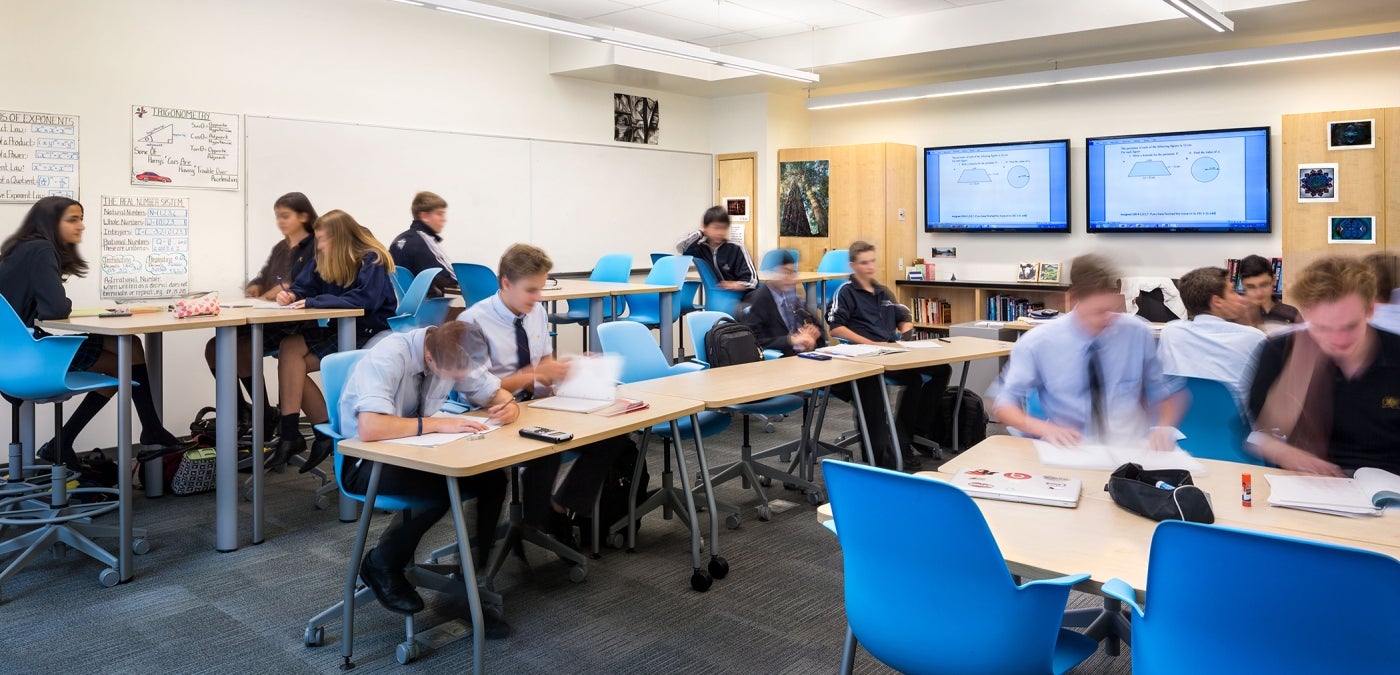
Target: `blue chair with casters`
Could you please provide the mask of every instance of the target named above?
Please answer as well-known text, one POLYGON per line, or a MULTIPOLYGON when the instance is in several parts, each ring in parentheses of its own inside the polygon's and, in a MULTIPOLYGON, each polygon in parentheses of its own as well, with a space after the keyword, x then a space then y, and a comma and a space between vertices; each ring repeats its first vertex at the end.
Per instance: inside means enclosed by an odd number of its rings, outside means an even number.
POLYGON ((877 660, 903 673, 999 674, 1004 673, 1065 673, 1092 654, 1098 644, 1081 634, 1060 627, 1071 586, 1089 578, 1088 573, 1017 585, 1011 576, 997 544, 974 500, 952 485, 937 480, 833 460, 823 460, 822 469, 830 497, 833 519, 824 524, 838 536, 844 565, 845 609, 848 622, 841 673, 851 673, 857 641, 877 660), (911 584, 905 574, 890 574, 890 570, 918 569, 934 581, 911 584))
MULTIPOLYGON (((826 252, 820 260, 816 271, 820 273, 850 273, 849 256, 849 249, 839 249, 826 252)), ((826 292, 820 300, 822 309, 829 307, 841 285, 846 282, 838 280, 830 280, 825 285, 826 292)), ((813 297, 813 284, 807 284, 808 297, 813 297)))
MULTIPOLYGON (((451 300, 447 298, 434 298, 430 299, 426 297, 436 276, 441 272, 441 268, 434 267, 425 269, 413 277, 400 299, 394 316, 388 320, 390 329, 395 332, 407 332, 416 328, 439 324, 445 319, 451 300)), ((395 267, 395 277, 406 271, 401 267, 395 267)))
MULTIPOLYGON (((601 257, 595 265, 589 277, 589 281, 602 282, 625 283, 630 279, 632 264, 632 254, 609 254, 601 257)), ((589 307, 591 299, 568 299, 567 310, 562 313, 553 313, 549 315, 550 323, 556 325, 577 324, 587 328, 590 321, 589 307)), ((604 321, 612 320, 620 311, 615 298, 610 309, 605 306, 604 321)), ((583 351, 588 352, 588 330, 583 330, 583 351)))
MULTIPOLYGON (((703 591, 709 587, 709 580, 700 581, 699 540, 698 531, 690 519, 693 496, 688 489, 675 487, 671 470, 671 452, 673 448, 682 486, 689 486, 681 445, 681 441, 708 437, 726 430, 732 421, 728 415, 712 411, 702 411, 694 416, 656 425, 644 430, 633 480, 633 493, 629 498, 629 508, 636 504, 635 490, 645 463, 648 441, 653 434, 662 438, 664 451, 663 458, 662 486, 642 504, 629 509, 628 518, 609 525, 608 536, 625 529, 627 550, 635 550, 635 523, 637 518, 659 507, 668 520, 673 512, 692 532, 692 553, 696 570, 691 586, 703 591)), ((635 382, 702 370, 704 366, 693 362, 669 363, 645 326, 638 323, 619 321, 605 324, 599 328, 600 346, 604 354, 615 354, 623 357, 622 383, 635 382)), ((728 568, 713 547, 709 573, 716 578, 723 578, 728 568)), ((719 505, 723 510, 735 514, 728 522, 731 528, 738 527, 737 508, 731 505, 719 505)), ((712 519, 712 527, 717 540, 717 520, 712 519)), ((715 504, 711 503, 711 514, 715 513, 715 504)), ((702 463, 701 471, 708 470, 702 463)))
POLYGON ((453 269, 461 291, 464 303, 468 307, 495 294, 499 288, 499 283, 495 272, 487 266, 470 263, 453 263, 453 269))
POLYGON ((703 308, 709 311, 717 311, 733 316, 737 315, 744 293, 720 288, 718 274, 709 263, 701 259, 695 259, 694 265, 701 278, 704 293, 703 308))
POLYGON ((1263 461, 1244 450, 1245 441, 1250 431, 1250 425, 1232 393, 1226 385, 1218 381, 1200 378, 1186 377, 1185 381, 1190 397, 1190 406, 1178 427, 1186 437, 1178 445, 1195 457, 1258 465, 1265 465, 1263 461))
MULTIPOLYGON (((702 284, 698 281, 687 280, 683 283, 679 296, 674 300, 680 304, 680 316, 683 317, 692 312, 704 309, 703 303, 699 302, 702 284)), ((685 326, 683 321, 680 326, 680 333, 677 345, 678 351, 677 358, 684 361, 686 357, 684 350, 685 336, 685 326)), ((651 253, 650 257, 653 265, 660 259, 674 254, 660 253, 651 253)))
MULTIPOLYGON (((340 408, 333 403, 328 406, 328 422, 316 425, 317 430, 332 437, 337 444, 333 457, 335 474, 342 494, 365 505, 362 510, 349 562, 342 600, 311 619, 305 628, 304 642, 309 648, 324 644, 324 624, 340 615, 343 627, 342 656, 346 665, 352 665, 354 611, 364 605, 375 601, 369 588, 357 584, 359 566, 364 555, 371 519, 376 509, 395 511, 428 508, 432 502, 410 495, 397 495, 378 493, 377 481, 382 465, 373 466, 370 489, 364 494, 352 491, 344 482, 346 459, 339 451, 338 442, 345 439, 340 433, 340 408)), ((472 588, 476 587, 471 556, 459 556, 461 565, 415 565, 404 571, 416 587, 427 588, 464 599, 469 592, 462 579, 473 579, 472 588)), ((339 402, 348 377, 369 350, 355 350, 328 355, 321 363, 322 386, 327 402, 339 402)), ((396 657, 402 665, 421 655, 429 631, 415 632, 414 616, 405 616, 406 640, 396 647, 396 657)), ((478 630, 474 653, 479 670, 484 644, 484 630, 478 630)), ((464 536, 466 528, 458 509, 452 509, 458 535, 464 536)), ((499 607, 500 597, 481 589, 483 603, 499 607)), ((473 496, 464 492, 459 495, 465 500, 473 496)), ((482 626, 478 616, 476 626, 482 626)))
POLYGON ((414 280, 414 276, 411 271, 399 266, 395 266, 395 273, 390 277, 397 297, 401 300, 407 290, 412 284, 414 280))
MULTIPOLYGON (((768 500, 761 486, 768 486, 774 480, 795 485, 804 489, 811 499, 820 500, 820 490, 814 485, 783 470, 758 462, 761 458, 778 456, 785 461, 787 456, 803 447, 803 440, 789 442, 754 456, 750 440, 749 425, 751 415, 765 418, 785 416, 800 411, 807 417, 808 396, 786 394, 758 401, 729 406, 724 410, 742 415, 743 435, 739 460, 725 467, 716 470, 711 479, 712 485, 716 486, 735 478, 741 478, 744 488, 751 488, 759 499, 758 516, 760 521, 768 521, 772 515, 768 500)), ((723 319, 732 320, 727 314, 705 310, 691 314, 684 318, 690 329, 697 362, 709 367, 705 339, 716 323, 723 319)))
POLYGON ((760 271, 771 271, 781 265, 785 254, 790 257, 795 264, 800 262, 800 251, 796 249, 773 249, 766 252, 763 256, 759 265, 760 271))
MULTIPOLYGON (((0 573, 0 585, 39 559, 40 554, 60 543, 106 565, 97 576, 100 584, 110 588, 120 581, 117 556, 98 545, 92 538, 120 537, 117 527, 92 524, 91 519, 119 510, 121 500, 118 488, 67 488, 68 481, 76 476, 63 461, 62 403, 75 395, 118 386, 119 379, 92 372, 68 372, 68 368, 85 338, 81 336, 49 336, 36 339, 7 301, 0 297, 0 353, 4 353, 6 365, 0 369, 0 392, 16 409, 11 421, 19 421, 18 409, 25 403, 54 403, 54 460, 46 493, 19 485, 25 476, 12 472, 16 485, 5 485, 8 496, 0 500, 0 530, 34 528, 0 543, 0 556, 18 553, 0 573), (102 502, 73 502, 72 497, 109 499, 102 502)), ((150 549, 143 530, 134 532, 133 551, 142 555, 150 549)))
POLYGON ((1164 521, 1157 526, 1151 543, 1144 609, 1130 584, 1115 578, 1103 584, 1103 592, 1128 604, 1132 610, 1132 673, 1144 675, 1190 671, 1206 673, 1394 673, 1400 665, 1400 633, 1395 626, 1394 609, 1400 606, 1400 561, 1380 553, 1275 535, 1180 521, 1164 521))

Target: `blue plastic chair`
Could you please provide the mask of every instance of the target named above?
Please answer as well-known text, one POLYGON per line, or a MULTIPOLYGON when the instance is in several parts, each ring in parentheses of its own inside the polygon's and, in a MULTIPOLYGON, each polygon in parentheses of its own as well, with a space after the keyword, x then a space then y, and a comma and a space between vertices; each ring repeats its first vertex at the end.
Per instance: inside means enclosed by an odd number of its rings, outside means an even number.
MULTIPOLYGON (((426 268, 416 275, 399 300, 395 315, 388 320, 390 329, 396 332, 406 332, 415 328, 441 324, 445 318, 452 299, 448 298, 425 298, 434 280, 441 271, 441 267, 426 268)), ((407 270, 396 266, 394 278, 398 277, 407 270)))
MULTIPOLYGON (((623 283, 630 279, 632 264, 632 254, 611 254, 600 257, 589 277, 589 281, 623 283)), ((549 314, 549 321, 554 325, 577 324, 587 327, 590 321, 589 307, 591 299, 568 299, 566 312, 549 314)), ((615 301, 609 309, 605 303, 604 321, 612 320, 621 311, 615 301)), ((588 352, 588 330, 583 331, 583 350, 588 352)))
MULTIPOLYGON (((816 271, 820 273, 850 273, 849 254, 848 249, 839 249, 826 252, 820 260, 816 271)), ((823 308, 829 307, 840 287, 844 282, 837 280, 831 280, 826 283, 826 294, 820 299, 823 308)), ((813 297, 812 283, 807 288, 809 297, 813 297)))
POLYGON ((704 294, 703 309, 711 311, 718 311, 732 316, 737 315, 740 303, 744 294, 742 292, 723 289, 719 287, 719 279, 715 270, 705 261, 701 259, 694 259, 694 265, 701 278, 704 294))
MULTIPOLYGON (((667 318, 660 317, 660 293, 646 293, 627 295, 628 314, 620 319, 642 324, 651 328, 666 329, 681 316, 681 304, 677 299, 678 292, 671 292, 671 316, 667 318)), ((644 283, 651 284, 681 287, 692 262, 691 256, 677 255, 664 257, 656 261, 647 276, 644 283)))
MULTIPOLYGON (((699 298, 699 292, 702 286, 701 282, 688 280, 682 284, 679 296, 675 298, 674 302, 678 303, 680 307, 679 313, 683 317, 692 312, 704 309, 703 304, 698 302, 699 298)), ((685 326, 683 322, 680 327, 680 340, 678 344, 678 358, 683 361, 686 357, 684 349, 685 335, 684 336, 685 326)), ((674 254, 662 253, 653 253, 649 255, 653 265, 660 259, 674 254)), ((625 307, 626 298, 620 298, 625 307)))
MULTIPOLYGON (((62 403, 75 395, 118 386, 118 378, 90 372, 69 372, 68 368, 86 337, 80 336, 49 336, 36 339, 4 298, 0 296, 0 353, 5 354, 5 367, 0 369, 0 392, 16 409, 11 421, 19 420, 18 407, 24 402, 54 404, 54 439, 51 446, 55 460, 50 475, 50 488, 45 494, 26 487, 5 485, 7 497, 0 500, 0 531, 13 527, 32 527, 36 528, 0 543, 0 556, 19 553, 0 573, 0 585, 31 564, 41 559, 39 553, 61 543, 106 565, 97 577, 103 586, 115 586, 119 580, 117 557, 94 542, 91 537, 119 537, 117 527, 92 525, 89 519, 118 510, 120 505, 119 490, 110 488, 66 488, 71 474, 61 458, 64 445, 62 403), (72 495, 106 496, 110 501, 83 504, 69 501, 72 495)), ((145 552, 144 531, 134 531, 136 551, 145 552)), ((19 442, 18 427, 11 429, 14 440, 19 442)), ((12 469, 12 478, 24 479, 12 469)))
POLYGON ((1144 611, 1129 583, 1114 578, 1103 584, 1103 592, 1132 607, 1132 671, 1137 675, 1190 672, 1211 673, 1394 673, 1400 665, 1400 635, 1395 624, 1394 609, 1400 606, 1400 561, 1374 552, 1268 534, 1180 521, 1164 521, 1156 527, 1151 545, 1144 611))
POLYGON ((483 265, 468 263, 453 263, 453 269, 459 285, 465 303, 468 307, 495 294, 499 288, 499 283, 495 272, 490 268, 483 265))
POLYGON ((1226 385, 1218 381, 1200 378, 1185 377, 1186 385, 1191 398, 1190 406, 1178 427, 1186 437, 1178 444, 1192 455, 1201 458, 1213 459, 1265 466, 1263 461, 1244 450, 1245 440, 1250 432, 1250 426, 1243 413, 1239 409, 1237 400, 1226 385))
POLYGON ((401 301, 407 289, 411 286, 415 276, 408 270, 400 266, 395 266, 395 272, 390 278, 397 296, 401 301))
MULTIPOLYGON (((918 476, 828 459, 821 462, 834 518, 825 524, 838 535, 844 564, 847 628, 841 673, 851 673, 857 639, 874 658, 901 672, 979 674, 1066 672, 1092 654, 1098 646, 1090 637, 1060 627, 1071 586, 1089 578, 1088 573, 1016 585, 992 534, 973 499, 950 484, 918 476), (925 581, 910 583, 910 575, 890 572, 915 569, 925 581)), ((1189 598, 1200 603, 1201 596, 1193 593, 1189 598)))
POLYGON ((763 256, 759 265, 760 271, 769 271, 775 269, 782 264, 784 254, 788 255, 796 265, 800 262, 800 251, 796 249, 773 249, 766 252, 763 256))

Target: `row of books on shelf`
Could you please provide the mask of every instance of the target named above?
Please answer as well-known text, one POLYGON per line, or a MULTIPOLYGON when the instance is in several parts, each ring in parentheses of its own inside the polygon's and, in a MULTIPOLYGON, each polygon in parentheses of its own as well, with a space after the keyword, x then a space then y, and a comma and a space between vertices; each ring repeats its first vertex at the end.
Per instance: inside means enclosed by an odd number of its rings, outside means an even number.
POLYGON ((1044 302, 1033 302, 1025 298, 1018 298, 1007 295, 996 295, 988 298, 985 319, 992 321, 1014 321, 1027 315, 1032 311, 1044 309, 1044 302))
POLYGON ((950 324, 952 320, 951 304, 947 301, 938 298, 924 297, 913 297, 911 309, 914 323, 931 324, 950 324))
MULTIPOLYGON (((1231 258, 1226 260, 1226 268, 1228 272, 1230 282, 1237 292, 1243 292, 1243 281, 1240 277, 1239 270, 1241 259, 1235 259, 1231 258)), ((1270 259, 1272 267, 1274 279, 1274 285, 1273 294, 1278 295, 1282 294, 1283 275, 1282 272, 1283 258, 1275 257, 1270 259)))

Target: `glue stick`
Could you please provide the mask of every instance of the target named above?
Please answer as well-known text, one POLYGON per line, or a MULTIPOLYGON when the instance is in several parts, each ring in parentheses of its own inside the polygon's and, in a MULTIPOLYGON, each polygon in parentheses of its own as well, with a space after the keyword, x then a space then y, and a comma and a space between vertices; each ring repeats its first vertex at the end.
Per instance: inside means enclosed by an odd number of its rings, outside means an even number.
POLYGON ((1242 473, 1242 484, 1241 503, 1243 507, 1252 507, 1252 477, 1250 473, 1242 473))

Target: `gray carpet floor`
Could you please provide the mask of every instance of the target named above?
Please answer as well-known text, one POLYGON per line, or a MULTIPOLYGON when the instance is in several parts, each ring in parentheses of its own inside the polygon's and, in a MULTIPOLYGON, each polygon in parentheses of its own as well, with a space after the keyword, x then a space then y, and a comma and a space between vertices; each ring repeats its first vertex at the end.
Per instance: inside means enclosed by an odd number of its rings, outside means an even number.
MULTIPOLYGON (((223 554, 213 551, 214 495, 136 499, 137 525, 150 529, 151 552, 136 558, 136 580, 108 590, 97 585, 98 564, 72 552, 62 561, 47 557, 0 588, 0 673, 291 673, 335 671, 340 662, 339 621, 326 625, 326 645, 307 649, 302 638, 306 620, 338 599, 355 528, 312 506, 316 481, 290 470, 269 478, 266 543, 223 554)), ((644 520, 636 554, 606 548, 581 584, 568 581, 567 567, 540 549, 528 547, 533 570, 511 559, 496 582, 514 633, 507 639, 487 642, 486 667, 493 673, 824 673, 838 670, 844 629, 841 552, 835 538, 817 524, 813 508, 799 494, 774 485, 768 495, 792 504, 763 523, 756 518, 754 497, 735 482, 718 487, 717 497, 748 507, 739 530, 721 529, 721 553, 730 561, 731 573, 705 594, 690 590, 689 535, 677 520, 665 521, 656 511, 644 520)), ((472 641, 463 639, 404 667, 395 662, 394 648, 403 638, 403 621, 374 604, 356 614, 355 672, 465 672, 471 667, 472 641)), ((705 444, 715 466, 737 456, 740 435, 738 423, 705 444)), ((1127 673, 1130 659, 1126 650, 1117 658, 1098 652, 1073 673, 1127 673)), ((753 433, 756 447, 796 438, 797 419, 778 422, 774 434, 753 433)), ((446 520, 425 539, 420 555, 453 539, 446 520)), ((849 427, 849 414, 833 405, 824 438, 849 427)), ((862 651, 857 658, 857 673, 892 672, 862 651)), ((454 611, 424 594, 432 609, 419 628, 454 611)), ((1098 597, 1073 593, 1071 607, 1097 606, 1098 597)), ((659 484, 659 447, 651 452, 652 488, 659 484)), ((249 505, 244 502, 241 535, 247 543, 249 505)), ((915 570, 908 575, 911 585, 930 581, 915 570)), ((372 538, 389 520, 382 515, 372 524, 372 538)))

